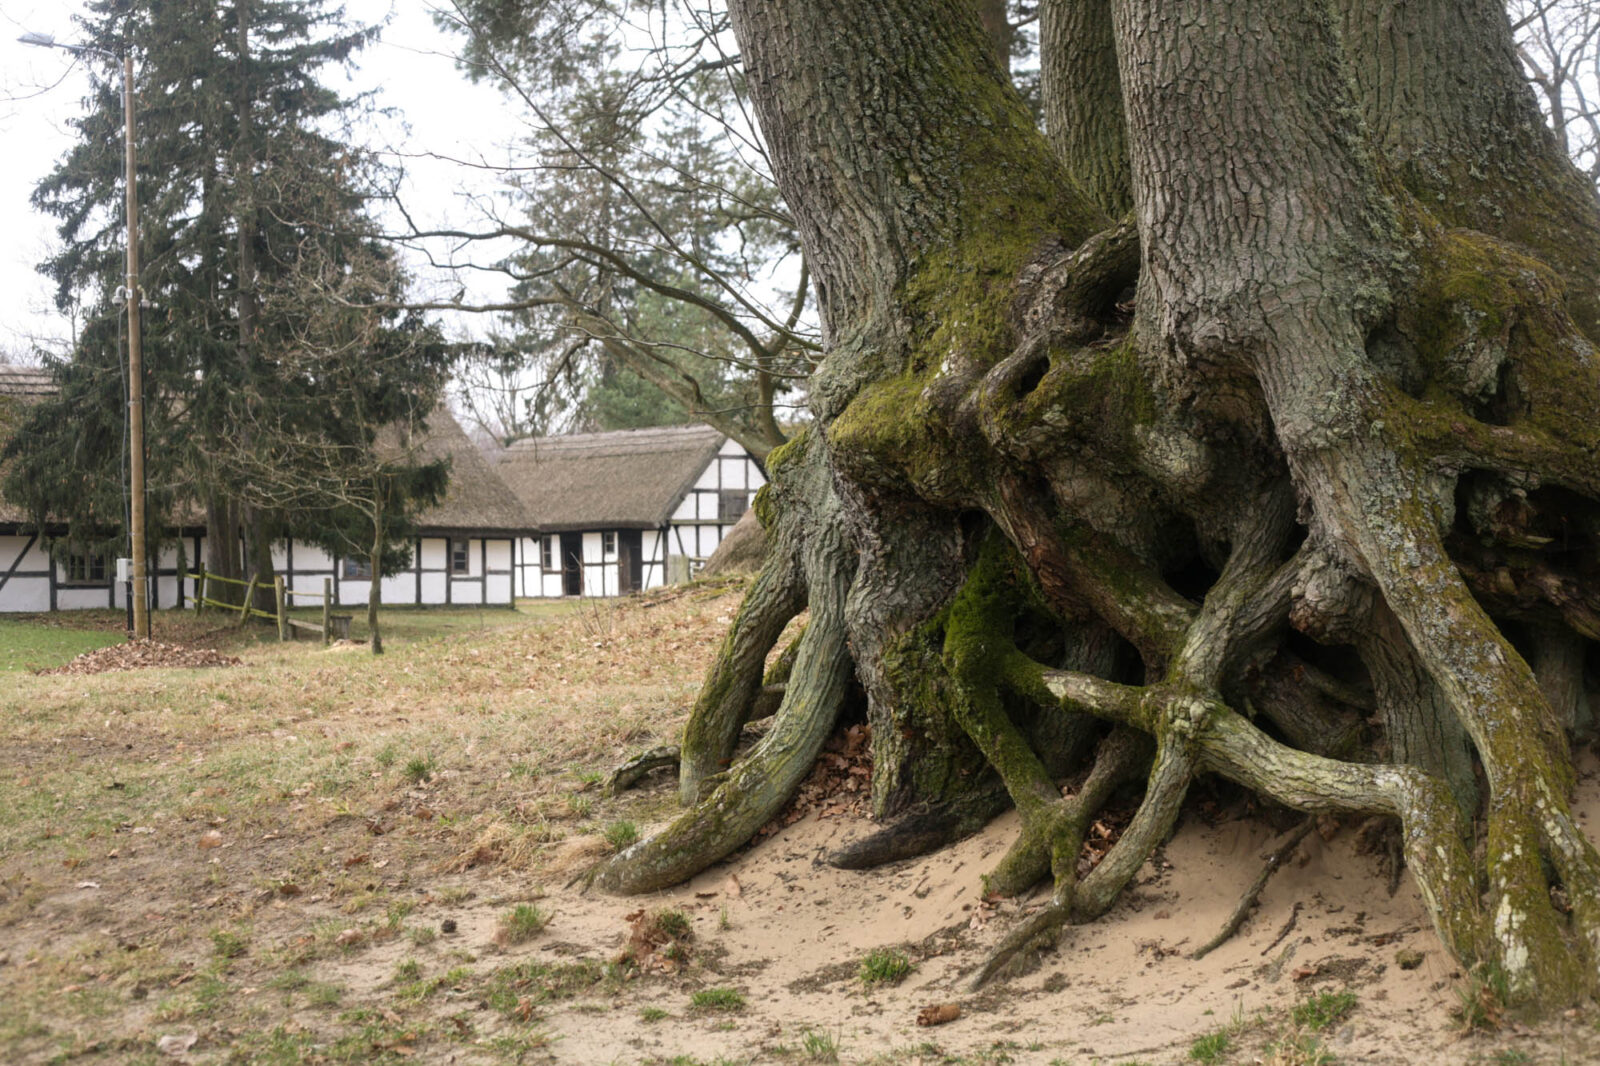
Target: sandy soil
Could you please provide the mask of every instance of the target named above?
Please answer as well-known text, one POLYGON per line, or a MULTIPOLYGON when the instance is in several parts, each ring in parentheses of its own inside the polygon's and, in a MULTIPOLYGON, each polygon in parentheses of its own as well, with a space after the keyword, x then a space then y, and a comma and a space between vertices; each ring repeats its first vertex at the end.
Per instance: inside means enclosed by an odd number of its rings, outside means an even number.
MULTIPOLYGON (((1530 1031, 1512 1023, 1495 1036, 1467 1036, 1453 1014, 1463 974, 1440 950, 1415 891, 1406 883, 1391 897, 1379 858, 1359 853, 1353 827, 1309 835, 1264 891, 1259 907, 1235 937, 1199 962, 1187 956, 1218 929, 1280 836, 1257 818, 1236 818, 1210 826, 1192 813, 1112 912, 1099 922, 1071 930, 1034 972, 973 995, 967 988, 970 973, 1010 926, 1043 898, 983 902, 979 875, 998 859, 1015 832, 1014 816, 1002 817, 984 833, 936 855, 870 873, 841 872, 822 863, 822 855, 872 828, 860 818, 810 815, 677 890, 627 901, 558 888, 540 904, 553 918, 540 940, 500 955, 492 940, 500 908, 461 909, 456 937, 500 966, 517 959, 614 958, 624 939, 627 915, 641 908, 680 908, 693 918, 698 961, 677 974, 642 977, 615 996, 580 998, 547 1013, 548 1061, 582 1063, 692 1060, 746 1062, 791 1061, 807 1032, 833 1037, 842 1061, 1068 1063, 1125 1062, 1182 1063, 1196 1038, 1234 1023, 1238 1030, 1226 1062, 1256 1062, 1286 1030, 1292 1006, 1319 992, 1351 989, 1359 1002, 1353 1014, 1322 1037, 1340 1063, 1600 1062, 1600 1042, 1592 1025, 1575 1014, 1530 1031), (900 948, 917 966, 898 987, 866 989, 857 976, 858 959, 877 947, 900 948), (738 988, 749 1006, 735 1014, 700 1014, 686 1007, 692 990, 710 986, 738 988), (918 1027, 919 1010, 948 1002, 961 1007, 959 1020, 934 1028, 918 1027), (1421 951, 1421 966, 1402 970, 1397 953, 1421 951), (642 1024, 637 1012, 654 1005, 669 1017, 642 1024)), ((337 977, 356 985, 385 980, 406 951, 396 946, 339 969, 337 977)), ((1584 767, 1583 818, 1591 827, 1600 816, 1600 774, 1592 758, 1584 767)))

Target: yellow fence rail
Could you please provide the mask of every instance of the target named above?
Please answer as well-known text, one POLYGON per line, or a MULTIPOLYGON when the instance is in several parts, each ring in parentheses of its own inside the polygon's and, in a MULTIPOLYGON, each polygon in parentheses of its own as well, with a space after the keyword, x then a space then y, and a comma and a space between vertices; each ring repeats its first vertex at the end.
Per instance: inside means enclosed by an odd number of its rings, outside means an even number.
POLYGON ((295 629, 321 633, 324 644, 330 644, 336 632, 342 637, 348 637, 350 616, 333 614, 334 600, 331 578, 324 578, 322 593, 286 589, 282 575, 275 576, 273 580, 275 611, 265 611, 251 605, 260 583, 255 575, 248 581, 213 574, 202 569, 184 576, 196 582, 195 607, 197 614, 209 606, 236 613, 241 624, 251 616, 276 622, 280 641, 291 640, 295 629), (321 623, 289 617, 289 610, 295 598, 321 599, 322 604, 321 623), (245 587, 242 604, 227 603, 207 596, 208 589, 218 583, 245 587))

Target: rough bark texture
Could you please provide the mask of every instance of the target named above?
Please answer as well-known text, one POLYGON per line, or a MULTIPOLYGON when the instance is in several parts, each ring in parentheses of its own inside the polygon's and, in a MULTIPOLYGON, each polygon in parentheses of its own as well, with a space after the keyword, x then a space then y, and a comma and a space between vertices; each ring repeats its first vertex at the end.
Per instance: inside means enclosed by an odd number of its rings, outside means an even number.
POLYGON ((685 814, 599 871, 604 888, 639 892, 689 875, 737 847, 786 801, 836 717, 851 674, 868 694, 875 811, 890 827, 838 858, 853 867, 922 850, 969 829, 995 808, 996 781, 1022 817, 1018 841, 990 875, 990 889, 1016 892, 1049 875, 1053 902, 1005 941, 984 978, 1061 926, 1099 915, 1172 827, 1193 779, 1213 773, 1298 810, 1399 818, 1405 857, 1447 949, 1464 963, 1493 969, 1527 1002, 1556 1005, 1600 990, 1600 859, 1570 817, 1568 732, 1588 727, 1585 642, 1600 638, 1600 583, 1590 561, 1600 529, 1600 361, 1591 344, 1600 213, 1537 126, 1496 5, 1349 1, 1323 7, 1256 0, 1053 0, 1041 9, 1048 141, 1010 88, 971 0, 737 0, 731 5, 758 117, 812 269, 829 349, 812 388, 814 427, 772 458, 772 484, 759 504, 775 547, 710 676, 683 740, 685 814), (760 665, 785 621, 805 604, 813 613, 772 731, 747 759, 721 769, 762 690, 760 665), (1084 827, 1119 782, 1146 782, 1134 821, 1092 872, 1077 874, 1084 827), (1058 782, 1076 767, 1090 772, 1067 798, 1058 782))

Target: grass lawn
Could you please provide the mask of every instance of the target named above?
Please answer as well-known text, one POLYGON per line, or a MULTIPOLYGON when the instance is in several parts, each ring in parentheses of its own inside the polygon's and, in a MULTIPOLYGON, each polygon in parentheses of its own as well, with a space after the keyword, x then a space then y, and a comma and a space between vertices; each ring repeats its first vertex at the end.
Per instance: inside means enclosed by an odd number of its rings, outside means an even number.
MULTIPOLYGON (((520 1063, 545 1040, 526 991, 502 991, 508 978, 493 958, 476 959, 438 929, 477 893, 506 893, 487 902, 510 913, 561 871, 562 855, 603 855, 618 822, 645 824, 675 808, 669 788, 604 798, 596 785, 624 755, 674 740, 704 669, 737 606, 738 588, 726 585, 672 591, 628 604, 564 602, 481 609, 385 610, 387 653, 375 658, 360 644, 280 643, 269 623, 240 630, 221 613, 157 612, 154 637, 218 648, 243 659, 242 666, 37 677, 14 667, 0 687, 7 742, 0 751, 0 1057, 9 1062, 157 1063, 174 1061, 156 1046, 162 1035, 199 1033, 187 1063, 405 1062, 520 1063), (356 971, 397 965, 406 961, 401 977, 374 980, 356 971), (462 1013, 461 1002, 495 1009, 462 1013)), ((60 663, 83 649, 122 640, 120 616, 91 611, 77 616, 0 620, 0 648, 8 666, 60 663)))
POLYGON ((82 653, 123 641, 122 632, 101 628, 76 628, 68 615, 42 622, 37 615, 21 620, 0 616, 0 673, 29 671, 59 666, 82 653))

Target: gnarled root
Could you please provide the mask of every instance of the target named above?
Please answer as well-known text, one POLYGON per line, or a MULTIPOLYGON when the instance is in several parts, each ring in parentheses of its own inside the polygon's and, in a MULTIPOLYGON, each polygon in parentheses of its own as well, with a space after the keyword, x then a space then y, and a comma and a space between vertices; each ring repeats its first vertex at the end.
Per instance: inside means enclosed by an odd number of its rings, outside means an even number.
POLYGON ((805 582, 797 547, 791 537, 778 536, 758 578, 745 597, 704 682, 684 730, 679 775, 679 801, 688 806, 698 801, 704 780, 728 768, 741 728, 752 719, 755 702, 761 690, 766 658, 787 624, 805 607, 805 582))
POLYGON ((1003 786, 976 790, 959 801, 950 801, 904 815, 892 823, 831 853, 825 860, 837 869, 862 870, 927 854, 978 831, 992 819, 1010 807, 1010 800, 1003 786))
MULTIPOLYGON (((846 641, 845 604, 854 571, 854 554, 837 516, 838 501, 830 489, 821 443, 808 439, 786 475, 786 490, 797 497, 789 517, 792 543, 802 544, 811 619, 801 638, 773 727, 744 760, 710 782, 712 791, 664 828, 611 858, 598 869, 590 883, 603 890, 624 895, 650 891, 684 881, 743 845, 784 806, 804 779, 836 723, 854 667, 846 641)), ((744 670, 753 695, 765 654, 782 628, 772 629, 770 617, 764 624, 771 634, 751 670, 744 670)))
POLYGON ((677 745, 664 745, 647 750, 632 757, 614 769, 605 782, 604 791, 606 795, 616 796, 631 788, 641 779, 655 770, 679 766, 680 750, 677 745))

